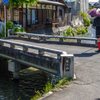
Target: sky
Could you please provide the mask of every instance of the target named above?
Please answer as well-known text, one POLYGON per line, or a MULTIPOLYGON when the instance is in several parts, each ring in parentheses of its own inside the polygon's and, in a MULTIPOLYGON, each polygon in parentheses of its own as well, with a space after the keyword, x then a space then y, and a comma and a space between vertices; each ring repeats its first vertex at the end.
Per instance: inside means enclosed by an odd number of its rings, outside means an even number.
POLYGON ((89 2, 98 2, 98 0, 89 0, 89 2))

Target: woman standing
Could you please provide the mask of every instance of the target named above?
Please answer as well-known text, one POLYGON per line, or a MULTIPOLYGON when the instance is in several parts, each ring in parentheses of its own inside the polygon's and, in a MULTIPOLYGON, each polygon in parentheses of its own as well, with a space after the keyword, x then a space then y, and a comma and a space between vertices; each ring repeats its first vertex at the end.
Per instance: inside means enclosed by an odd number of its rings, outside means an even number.
POLYGON ((96 27, 96 35, 98 47, 98 51, 100 51, 100 17, 96 17, 94 20, 93 25, 93 27, 96 27))

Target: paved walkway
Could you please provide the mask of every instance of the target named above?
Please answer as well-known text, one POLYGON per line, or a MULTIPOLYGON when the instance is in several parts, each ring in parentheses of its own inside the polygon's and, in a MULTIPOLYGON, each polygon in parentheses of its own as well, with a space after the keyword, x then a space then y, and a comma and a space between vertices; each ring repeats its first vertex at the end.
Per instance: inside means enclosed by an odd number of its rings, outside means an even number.
POLYGON ((62 90, 58 92, 53 93, 53 94, 48 97, 42 100, 100 100, 100 53, 96 53, 97 48, 80 46, 64 45, 54 44, 38 43, 30 42, 19 40, 15 40, 13 41, 22 42, 28 44, 38 45, 39 46, 55 49, 63 50, 65 51, 69 54, 74 54, 75 58, 75 72, 77 79, 76 81, 72 82, 73 83, 69 85, 68 88, 62 90))

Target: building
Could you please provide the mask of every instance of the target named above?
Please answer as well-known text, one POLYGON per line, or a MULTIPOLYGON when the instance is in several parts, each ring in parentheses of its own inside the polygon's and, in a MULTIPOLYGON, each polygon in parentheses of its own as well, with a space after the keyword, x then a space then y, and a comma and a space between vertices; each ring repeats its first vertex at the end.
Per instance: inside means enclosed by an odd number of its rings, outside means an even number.
MULTIPOLYGON (((39 0, 38 4, 36 6, 36 4, 29 6, 29 9, 26 8, 26 5, 22 4, 24 5, 18 9, 12 8, 14 9, 10 9, 8 4, 6 11, 6 20, 9 21, 13 21, 14 23, 18 23, 22 24, 22 25, 28 32, 41 29, 48 28, 56 27, 60 27, 64 26, 69 25, 69 24, 71 20, 71 11, 63 0, 39 0)), ((2 1, 0 1, 1 5, 0 3, 0 18, 3 22, 4 20, 4 7, 2 1)))
POLYGON ((79 15, 79 11, 81 11, 85 13, 87 13, 89 9, 88 0, 65 0, 65 2, 67 5, 67 6, 72 8, 71 11, 72 16, 76 16, 79 15))
POLYGON ((92 7, 99 7, 99 2, 89 2, 89 6, 92 7))

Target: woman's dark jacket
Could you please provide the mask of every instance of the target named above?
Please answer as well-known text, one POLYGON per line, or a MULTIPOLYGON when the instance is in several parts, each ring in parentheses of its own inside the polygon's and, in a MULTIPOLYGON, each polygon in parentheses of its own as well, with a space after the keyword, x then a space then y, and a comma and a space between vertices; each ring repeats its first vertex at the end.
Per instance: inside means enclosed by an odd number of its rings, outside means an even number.
POLYGON ((97 17, 94 19, 93 26, 96 27, 96 36, 98 39, 98 35, 100 38, 100 17, 97 17))

